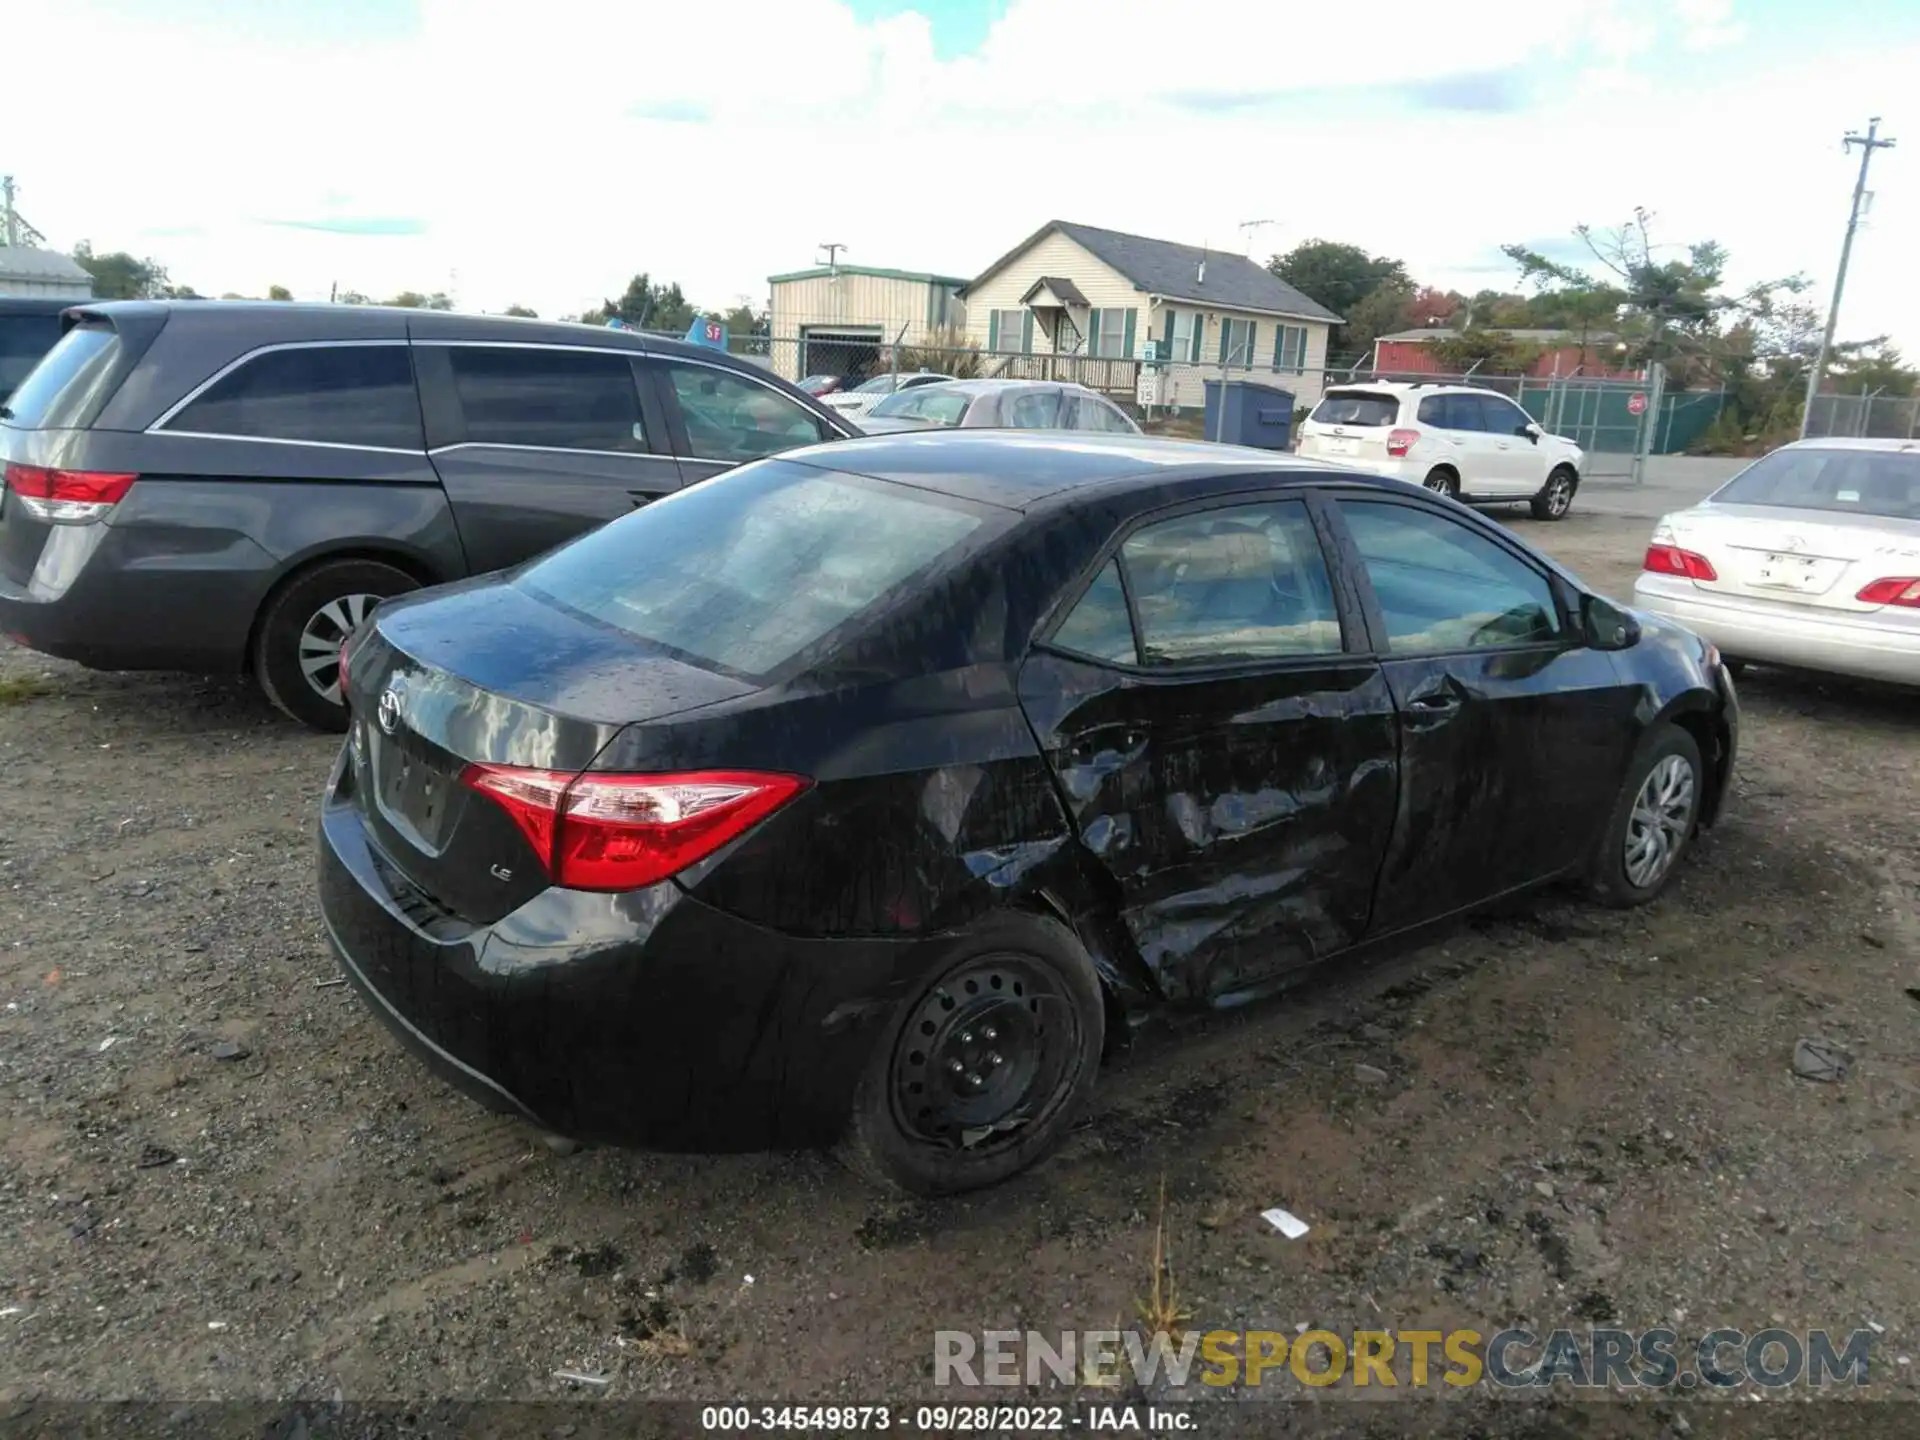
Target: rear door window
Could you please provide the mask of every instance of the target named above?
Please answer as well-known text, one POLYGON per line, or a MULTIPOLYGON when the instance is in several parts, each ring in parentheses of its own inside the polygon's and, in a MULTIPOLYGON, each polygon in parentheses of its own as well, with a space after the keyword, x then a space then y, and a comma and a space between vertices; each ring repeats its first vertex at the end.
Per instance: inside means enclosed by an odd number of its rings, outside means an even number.
POLYGON ((1055 428, 1059 420, 1060 410, 1060 393, 1054 390, 1029 390, 1017 392, 1004 403, 1002 423, 1012 428, 1040 430, 1055 428))
POLYGON ((1399 397, 1388 393, 1356 391, 1330 391, 1323 397, 1310 416, 1316 423, 1364 427, 1385 427, 1397 423, 1399 408, 1399 397))
POLYGON ((447 349, 468 443, 525 448, 643 454, 653 448, 646 433, 632 363, 625 353, 570 350, 553 347, 495 347, 454 345, 447 349))
POLYGON ((775 459, 703 481, 603 527, 523 571, 514 583, 588 617, 692 660, 750 677, 771 672, 878 604, 884 596, 941 560, 986 523, 980 510, 923 491, 775 459))
POLYGON ((762 458, 795 447, 817 443, 826 436, 821 421, 794 400, 757 381, 706 365, 667 364, 666 369, 684 421, 691 458, 736 463, 762 458))
POLYGON ((6 402, 6 422, 22 429, 57 429, 84 426, 105 399, 118 371, 122 341, 110 324, 89 323, 74 327, 32 368, 6 402))
POLYGON ((40 314, 0 314, 0 401, 4 401, 34 367, 61 339, 61 317, 57 312, 40 314))
POLYGON ((300 345, 258 353, 216 380, 162 425, 165 431, 215 436, 419 451, 424 445, 409 346, 398 342, 300 345))

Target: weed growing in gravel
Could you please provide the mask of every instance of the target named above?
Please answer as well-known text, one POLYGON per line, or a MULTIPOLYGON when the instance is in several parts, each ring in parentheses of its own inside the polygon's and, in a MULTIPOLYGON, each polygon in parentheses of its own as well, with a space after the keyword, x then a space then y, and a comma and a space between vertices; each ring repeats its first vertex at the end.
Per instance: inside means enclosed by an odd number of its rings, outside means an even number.
POLYGON ((1180 1305, 1166 1234, 1166 1177, 1162 1173, 1151 1263, 1152 1269, 1148 1297, 1136 1301, 1136 1308, 1147 1329, 1149 1337, 1164 1333, 1175 1346, 1180 1342, 1184 1322, 1193 1318, 1193 1313, 1180 1305))
POLYGON ((52 694, 54 689, 46 680, 33 676, 0 676, 0 705, 17 704, 52 694))

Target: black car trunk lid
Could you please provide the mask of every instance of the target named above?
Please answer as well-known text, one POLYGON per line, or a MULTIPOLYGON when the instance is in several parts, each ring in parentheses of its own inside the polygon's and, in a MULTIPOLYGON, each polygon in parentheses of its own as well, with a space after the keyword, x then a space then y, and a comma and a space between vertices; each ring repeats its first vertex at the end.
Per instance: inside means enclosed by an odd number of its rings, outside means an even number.
POLYGON ((388 606, 349 646, 350 796, 384 858, 447 918, 474 924, 492 924, 550 885, 549 860, 500 802, 471 783, 491 768, 523 776, 529 785, 561 784, 587 769, 621 727, 749 693, 752 686, 647 650, 633 640, 555 609, 496 579, 388 606))

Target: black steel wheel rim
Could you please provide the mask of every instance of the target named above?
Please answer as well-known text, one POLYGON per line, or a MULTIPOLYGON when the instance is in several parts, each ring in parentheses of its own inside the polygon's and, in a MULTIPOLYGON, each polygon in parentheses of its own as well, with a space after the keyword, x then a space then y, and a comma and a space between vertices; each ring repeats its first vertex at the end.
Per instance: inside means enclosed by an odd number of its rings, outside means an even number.
POLYGON ((1069 1092, 1080 1038, 1074 1010, 1049 967, 1029 957, 1009 954, 980 957, 946 976, 922 997, 905 1024, 892 1061, 889 1080, 891 1106, 904 1135, 918 1143, 982 1156, 1017 1143, 1022 1132, 1049 1116, 1069 1092))

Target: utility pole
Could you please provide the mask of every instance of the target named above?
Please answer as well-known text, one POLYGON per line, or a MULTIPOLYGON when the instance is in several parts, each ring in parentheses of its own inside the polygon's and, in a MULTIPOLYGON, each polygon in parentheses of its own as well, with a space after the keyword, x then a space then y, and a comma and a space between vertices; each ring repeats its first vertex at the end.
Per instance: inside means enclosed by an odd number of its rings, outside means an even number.
POLYGON ((12 174, 0 178, 0 191, 4 200, 4 243, 9 247, 16 247, 19 243, 19 225, 15 204, 15 182, 12 174))
POLYGON ((1808 382, 1800 431, 1802 439, 1806 436, 1811 417, 1813 403, 1819 389, 1828 355, 1834 341, 1853 240, 1859 223, 1872 156, 1875 150, 1893 148, 1896 141, 1878 137, 1879 116, 1870 118, 1868 133, 1863 136, 1856 132, 1848 132, 1843 141, 1843 152, 1849 153, 1856 144, 1861 148, 1862 155, 1825 329, 1808 382))
POLYGON ((840 252, 849 247, 841 243, 831 243, 823 242, 817 248, 827 252, 827 267, 833 274, 837 275, 837 257, 840 252))

